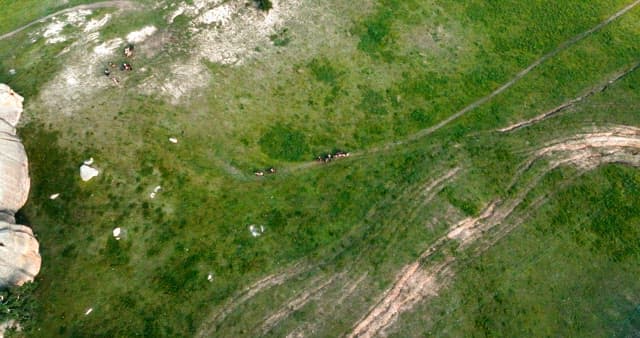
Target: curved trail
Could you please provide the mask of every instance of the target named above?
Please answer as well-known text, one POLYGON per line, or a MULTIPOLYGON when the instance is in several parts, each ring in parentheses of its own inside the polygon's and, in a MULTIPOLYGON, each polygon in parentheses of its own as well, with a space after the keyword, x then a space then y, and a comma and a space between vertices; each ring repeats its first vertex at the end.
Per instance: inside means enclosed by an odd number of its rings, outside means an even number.
MULTIPOLYGON (((573 165, 585 172, 605 163, 622 163, 640 168, 640 128, 621 126, 579 135, 551 143, 535 152, 522 166, 528 170, 532 168, 534 162, 544 158, 550 159, 549 163, 544 164, 542 170, 521 187, 513 197, 504 201, 495 200, 486 207, 480 216, 463 220, 451 228, 448 233, 439 239, 431 246, 413 263, 408 265, 401 270, 392 286, 384 292, 379 300, 354 326, 348 337, 370 337, 380 335, 393 324, 401 313, 409 310, 419 302, 437 295, 452 277, 454 272, 455 256, 445 254, 444 260, 434 264, 424 263, 434 253, 441 252, 445 245, 454 241, 459 243, 459 250, 469 249, 472 254, 478 254, 487 249, 501 238, 505 236, 523 221, 524 217, 508 222, 506 220, 547 173, 556 168, 566 165, 573 165)), ((533 202, 528 211, 535 209, 543 203, 544 198, 533 202)), ((518 173, 516 179, 523 177, 522 173, 518 173)))
MULTIPOLYGON (((565 50, 598 31, 604 28, 639 5, 640 5, 640 0, 636 0, 610 16, 606 19, 595 26, 558 45, 555 49, 540 57, 527 67, 519 72, 510 80, 487 95, 477 100, 450 116, 435 125, 419 131, 406 137, 405 139, 386 143, 376 147, 355 152, 350 155, 355 156, 360 156, 375 153, 393 148, 429 135, 439 130, 460 117, 484 104, 511 87, 524 77, 543 63, 565 50)), ((283 171, 295 171, 310 168, 317 162, 302 162, 283 171)))
POLYGON ((99 2, 91 4, 80 5, 73 7, 61 10, 31 22, 25 25, 6 34, 0 35, 0 40, 3 40, 9 38, 26 29, 32 26, 45 21, 59 15, 71 12, 78 10, 84 10, 104 8, 115 7, 122 9, 129 8, 134 8, 139 5, 131 1, 119 0, 115 0, 113 1, 109 1, 99 2))
POLYGON ((515 75, 513 78, 489 94, 479 99, 435 125, 431 127, 422 130, 409 136, 404 140, 388 143, 380 147, 372 149, 372 151, 377 151, 394 147, 401 144, 427 136, 440 129, 472 110, 482 105, 511 87, 521 79, 543 63, 589 36, 605 27, 640 4, 640 0, 636 0, 612 15, 597 25, 588 30, 583 32, 564 42, 551 51, 541 57, 515 75))

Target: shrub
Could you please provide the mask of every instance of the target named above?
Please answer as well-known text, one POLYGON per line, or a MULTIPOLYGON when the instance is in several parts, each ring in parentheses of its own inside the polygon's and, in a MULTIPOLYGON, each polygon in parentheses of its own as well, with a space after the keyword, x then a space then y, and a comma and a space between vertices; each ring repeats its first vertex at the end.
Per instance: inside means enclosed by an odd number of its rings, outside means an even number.
POLYGON ((266 11, 268 11, 273 8, 272 2, 269 0, 256 0, 257 7, 261 10, 266 11))

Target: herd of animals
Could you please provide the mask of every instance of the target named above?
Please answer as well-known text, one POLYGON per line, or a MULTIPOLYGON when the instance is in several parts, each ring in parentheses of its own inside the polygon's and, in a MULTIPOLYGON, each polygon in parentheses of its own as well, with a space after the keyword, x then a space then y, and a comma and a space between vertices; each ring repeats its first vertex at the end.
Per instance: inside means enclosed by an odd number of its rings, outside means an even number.
MULTIPOLYGON (((326 153, 316 157, 316 162, 323 163, 327 163, 337 159, 349 157, 350 153, 339 150, 332 153, 326 153)), ((276 173, 276 169, 274 167, 270 167, 263 170, 257 170, 253 172, 257 176, 263 176, 276 173)))
MULTIPOLYGON (((113 62, 109 62, 107 66, 103 69, 103 74, 108 77, 117 85, 121 82, 119 80, 116 76, 111 77, 111 72, 119 66, 113 62)), ((128 44, 124 49, 123 54, 125 58, 129 59, 133 58, 134 46, 133 44, 128 44)), ((120 71, 132 71, 133 68, 130 62, 125 61, 120 63, 119 67, 120 71)))

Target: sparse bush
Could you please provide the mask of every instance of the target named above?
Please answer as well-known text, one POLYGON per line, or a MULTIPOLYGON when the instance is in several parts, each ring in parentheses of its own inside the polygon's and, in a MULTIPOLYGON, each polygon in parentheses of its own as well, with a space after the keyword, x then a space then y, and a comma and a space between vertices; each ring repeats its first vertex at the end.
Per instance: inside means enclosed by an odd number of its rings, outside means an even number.
POLYGON ((15 320, 24 328, 30 327, 38 305, 34 299, 33 294, 37 286, 37 283, 27 283, 20 287, 15 287, 4 290, 0 292, 0 322, 5 322, 11 320, 15 320))
POLYGON ((274 46, 281 47, 283 47, 289 44, 291 40, 290 36, 288 34, 288 30, 289 29, 285 28, 274 34, 270 35, 269 39, 273 42, 274 46))
POLYGON ((310 69, 316 80, 323 82, 330 85, 337 85, 337 81, 340 75, 340 74, 331 64, 326 58, 319 59, 315 58, 308 65, 310 69))
POLYGON ((256 4, 259 9, 264 11, 268 11, 273 8, 273 5, 271 1, 269 0, 255 0, 256 4))

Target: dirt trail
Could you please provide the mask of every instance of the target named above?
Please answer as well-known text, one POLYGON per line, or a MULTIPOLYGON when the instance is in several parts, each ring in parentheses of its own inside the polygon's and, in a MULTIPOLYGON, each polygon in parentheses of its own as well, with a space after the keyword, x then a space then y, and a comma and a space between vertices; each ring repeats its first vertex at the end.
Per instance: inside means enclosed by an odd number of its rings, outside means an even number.
POLYGON ((513 124, 497 130, 500 132, 509 132, 521 129, 544 120, 561 112, 567 109, 589 97, 597 93, 605 91, 610 86, 623 78, 639 68, 640 68, 640 62, 636 62, 633 66, 622 72, 618 72, 602 83, 579 96, 564 103, 548 111, 533 118, 513 124))
MULTIPOLYGON (((368 154, 373 154, 396 147, 429 135, 444 127, 460 117, 484 104, 511 87, 528 74, 543 63, 596 32, 604 28, 631 10, 640 5, 640 0, 636 0, 626 6, 595 26, 579 34, 557 46, 555 49, 540 57, 527 67, 519 72, 510 80, 487 95, 479 99, 457 112, 433 126, 421 130, 401 140, 389 142, 366 150, 357 151, 350 153, 352 157, 368 154)), ((306 162, 297 164, 285 169, 285 173, 309 168, 318 163, 314 162, 306 162)), ((560 107, 559 111, 566 108, 568 107, 560 107)), ((636 70, 632 68, 629 72, 636 70)), ((625 74, 619 77, 625 76, 625 74)))
MULTIPOLYGON (((619 126, 604 130, 578 135, 549 144, 535 152, 530 160, 524 163, 523 167, 532 168, 532 163, 543 158, 550 158, 549 162, 516 192, 513 197, 505 201, 495 200, 486 207, 480 216, 463 220, 451 228, 447 234, 439 239, 431 246, 413 263, 402 269, 393 285, 383 294, 380 300, 371 309, 354 327, 348 337, 370 337, 380 335, 393 324, 401 313, 410 309, 419 302, 429 297, 436 296, 438 292, 453 277, 453 268, 456 261, 455 256, 447 255, 444 260, 436 263, 424 263, 431 255, 442 250, 445 245, 454 241, 459 244, 459 250, 467 249, 473 244, 477 244, 471 252, 477 254, 487 249, 523 221, 524 217, 511 222, 504 222, 547 173, 561 165, 573 165, 585 171, 606 163, 620 163, 640 167, 640 128, 619 126)), ((543 203, 545 199, 539 199, 530 207, 535 208, 543 203)))
POLYGON ((346 290, 336 302, 338 304, 342 304, 344 300, 352 295, 353 293, 358 287, 368 276, 368 272, 365 272, 356 280, 350 282, 344 285, 344 290, 346 290))
POLYGON ((394 321, 398 314, 411 308, 416 302, 429 296, 436 296, 441 286, 439 277, 450 274, 449 260, 432 267, 430 270, 423 269, 418 262, 413 263, 402 270, 392 288, 385 292, 382 300, 369 312, 365 318, 356 325, 353 331, 348 337, 371 337, 380 333, 394 321))
POLYGON ((300 264, 298 264, 281 273, 270 275, 254 283, 243 290, 220 309, 212 314, 209 318, 202 323, 196 337, 207 337, 214 336, 216 329, 216 324, 221 322, 231 313, 248 300, 250 299, 260 292, 272 287, 282 284, 291 278, 295 276, 303 273, 310 268, 305 267, 300 264))
POLYGON ((380 148, 384 149, 403 144, 409 141, 415 140, 431 134, 470 111, 482 105, 511 87, 530 72, 546 61, 594 33, 605 27, 640 4, 640 0, 636 0, 612 15, 597 25, 588 30, 583 32, 564 42, 548 53, 539 58, 527 67, 518 73, 510 80, 486 96, 481 98, 435 125, 431 127, 422 130, 404 139, 406 140, 389 143, 380 148))
POLYGON ((56 16, 75 11, 80 10, 86 10, 103 8, 116 7, 122 9, 131 9, 136 7, 140 5, 132 1, 116 0, 110 1, 99 2, 91 4, 80 5, 73 7, 61 10, 36 20, 10 32, 2 35, 0 35, 0 40, 3 40, 9 38, 26 29, 32 26, 43 22, 56 16))
POLYGON ((277 311, 264 320, 260 329, 261 335, 265 335, 282 320, 287 317, 292 313, 298 310, 307 304, 308 302, 321 296, 329 285, 334 282, 337 278, 340 279, 343 275, 336 275, 320 283, 317 280, 311 283, 316 285, 310 289, 304 290, 291 299, 277 311))

